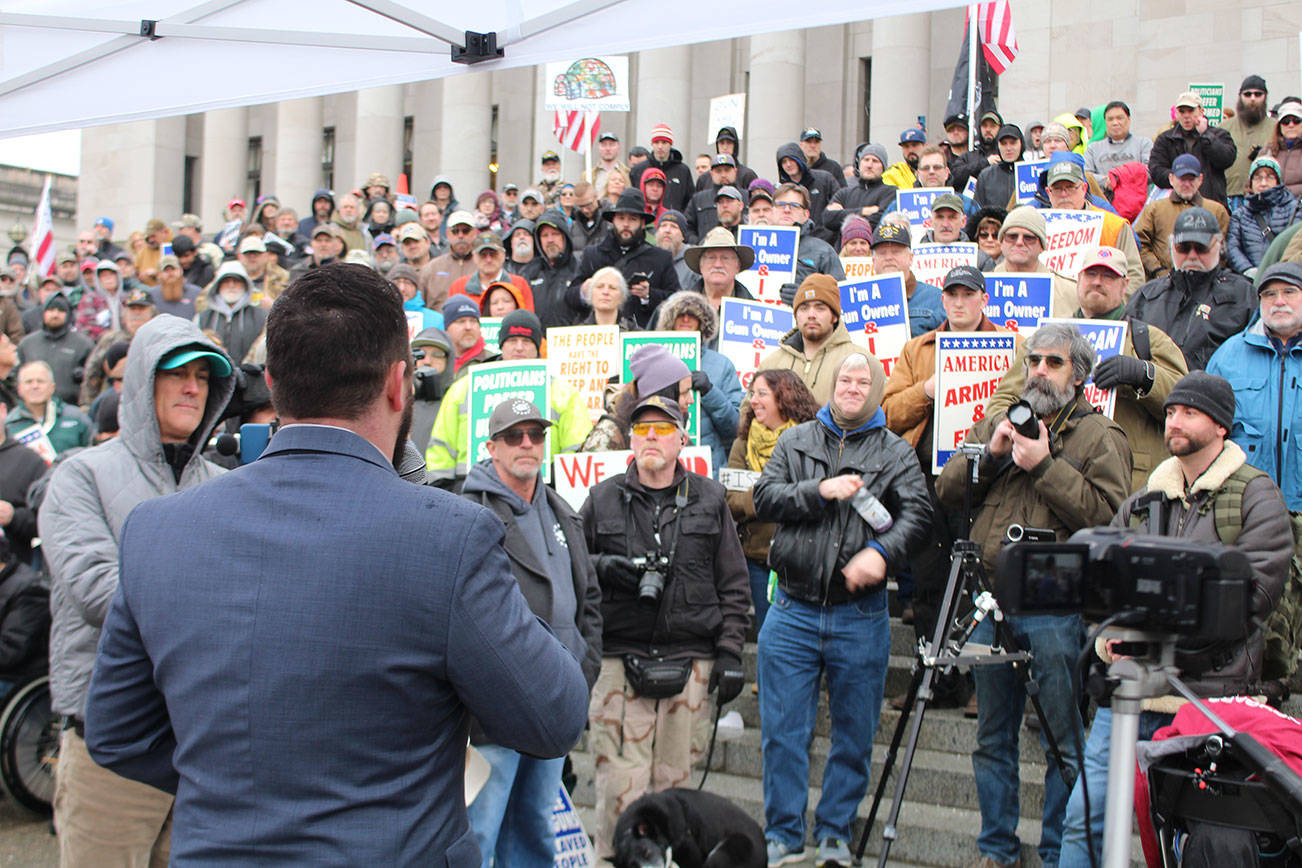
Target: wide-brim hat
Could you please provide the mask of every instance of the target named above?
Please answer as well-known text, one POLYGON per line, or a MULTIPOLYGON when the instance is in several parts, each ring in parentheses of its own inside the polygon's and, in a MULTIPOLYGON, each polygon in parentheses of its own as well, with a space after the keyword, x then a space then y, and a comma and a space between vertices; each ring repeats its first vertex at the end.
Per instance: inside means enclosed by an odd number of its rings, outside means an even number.
POLYGON ((635 189, 627 189, 620 194, 615 206, 604 213, 603 218, 608 221, 612 221, 615 214, 631 214, 643 217, 644 223, 652 217, 646 212, 645 200, 641 192, 635 189))
POLYGON ((716 249, 725 249, 733 251, 738 257, 741 271, 749 269, 755 260, 755 254, 752 248, 737 243, 728 229, 721 226, 716 226, 707 233, 701 244, 689 247, 684 252, 684 262, 693 272, 700 273, 699 264, 702 253, 707 250, 716 249))

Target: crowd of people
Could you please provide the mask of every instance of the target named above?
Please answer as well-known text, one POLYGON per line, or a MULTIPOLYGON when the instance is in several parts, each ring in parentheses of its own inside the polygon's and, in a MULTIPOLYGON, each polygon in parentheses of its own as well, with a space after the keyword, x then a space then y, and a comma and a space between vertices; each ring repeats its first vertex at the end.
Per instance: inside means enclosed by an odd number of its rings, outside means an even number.
MULTIPOLYGON (((883 143, 862 143, 842 169, 810 126, 763 167, 742 165, 739 134, 726 126, 689 168, 667 124, 655 125, 648 148, 601 133, 593 166, 571 184, 549 150, 535 185, 484 191, 465 209, 445 175, 419 201, 376 172, 349 193, 318 190, 302 213, 271 195, 230 201, 220 228, 189 214, 116 237, 115 219, 99 216, 44 276, 17 247, 0 273, 0 395, 6 415, 0 461, 0 515, 10 559, 45 569, 51 581, 50 673, 54 712, 66 716, 54 809, 63 865, 139 864, 172 856, 215 865, 256 849, 300 862, 325 853, 388 865, 446 850, 450 865, 552 865, 552 810, 563 762, 585 720, 596 765, 596 855, 611 857, 616 816, 645 792, 686 784, 709 739, 712 711, 744 690, 743 644, 753 619, 757 632, 767 864, 800 862, 812 833, 816 866, 849 866, 851 827, 866 789, 890 651, 886 579, 896 578, 906 617, 929 639, 964 516, 964 483, 978 462, 970 532, 991 575, 1009 525, 1049 529, 1058 538, 1107 524, 1242 548, 1254 567, 1249 638, 1211 652, 1194 642, 1178 650, 1199 694, 1286 697, 1298 650, 1271 615, 1289 605, 1290 513, 1302 510, 1302 468, 1288 435, 1302 418, 1295 382, 1302 364, 1302 99, 1270 101, 1264 80, 1250 74, 1220 126, 1210 126, 1197 93, 1177 96, 1170 125, 1150 139, 1130 131, 1130 108, 1119 100, 1023 128, 987 111, 969 144, 967 116, 947 117, 941 141, 905 129, 895 162, 883 143), (1075 327, 1049 323, 1032 332, 967 438, 984 450, 932 466, 938 334, 1007 331, 988 317, 987 273, 1049 273, 1055 316, 1129 322, 1121 354, 1102 361, 1075 327), (488 420, 487 460, 467 454, 474 366, 547 357, 547 330, 577 324, 698 334, 702 352, 694 371, 661 344, 638 349, 595 419, 577 391, 553 380, 547 406, 506 399, 488 420), (739 225, 799 226, 795 279, 780 290, 795 325, 751 372, 718 351, 722 299, 754 297, 740 277, 757 256, 737 235, 739 225), (376 599, 441 620, 436 649, 349 593, 321 586, 384 556, 368 540, 337 563, 319 528, 345 526, 385 542, 400 528, 410 570, 443 564, 433 595, 384 584, 376 599), (319 476, 257 528, 202 524, 205 510, 270 508, 211 444, 219 428, 280 421, 261 471, 268 486, 296 479, 295 455, 347 456, 351 473, 319 476), (912 336, 889 371, 854 338, 841 312, 842 257, 871 257, 874 273, 903 275, 912 336), (458 794, 464 724, 442 719, 436 747, 396 725, 424 695, 403 679, 424 667, 439 673, 442 707, 471 710, 470 738, 491 769, 467 816, 418 786, 458 794), (368 708, 352 694, 347 738, 312 717, 320 680, 357 681, 348 654, 375 650, 374 680, 412 690, 368 708), (628 470, 594 485, 577 511, 543 481, 544 441, 555 452, 632 451, 628 470), (282 551, 286 575, 319 564, 301 594, 279 587, 267 624, 245 622, 264 588, 256 555, 293 538, 298 517, 314 526, 310 559, 282 551), (1101 213, 1102 233, 1073 275, 1049 271, 1046 209, 1101 213), (978 259, 929 284, 912 273, 914 242, 975 243, 978 259), (824 676, 832 735, 812 830, 806 829, 810 744, 824 676), (379 797, 406 805, 411 825, 389 835, 380 819, 332 820, 379 797), (694 403, 714 473, 697 475, 679 463, 694 403), (924 238, 897 207, 897 192, 938 187, 924 238), (376 796, 377 754, 394 763, 444 762, 376 796), (177 578, 165 527, 194 528, 194 569, 177 578), (1014 166, 1044 157, 1037 195, 1020 204, 1014 166), (243 769, 271 748, 308 780, 243 769), (1117 392, 1111 419, 1085 400, 1085 382, 1117 392), (1011 425, 1005 411, 1021 400, 1034 410, 1037 437, 1011 425), (460 497, 392 489, 377 469, 460 497), (526 624, 529 611, 548 624, 568 660, 526 624), (162 582, 196 583, 174 607, 162 582), (144 502, 190 488, 164 511, 144 502), (249 658, 244 636, 276 660, 249 658)), ((1049 733, 1039 854, 1045 865, 1083 866, 1101 843, 1110 719, 1105 699, 1086 728, 1070 676, 1087 634, 1079 615, 1011 617, 1016 643, 1029 650, 1049 733), (1087 835, 1081 777, 1092 795, 1087 835)), ((934 704, 969 708, 979 727, 973 762, 982 820, 977 867, 1020 865, 1018 744, 1025 690, 1007 665, 938 679, 934 704)), ((1171 720, 1169 697, 1144 714, 1145 733, 1171 720)))

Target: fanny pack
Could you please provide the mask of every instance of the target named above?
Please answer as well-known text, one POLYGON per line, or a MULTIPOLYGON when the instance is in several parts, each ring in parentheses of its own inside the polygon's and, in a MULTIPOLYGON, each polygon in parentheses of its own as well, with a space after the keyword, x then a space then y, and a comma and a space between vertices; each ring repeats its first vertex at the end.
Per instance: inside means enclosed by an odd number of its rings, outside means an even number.
POLYGON ((692 673, 692 660, 670 661, 644 657, 629 653, 622 656, 626 679, 635 694, 644 698, 653 699, 667 698, 678 694, 684 689, 692 673))

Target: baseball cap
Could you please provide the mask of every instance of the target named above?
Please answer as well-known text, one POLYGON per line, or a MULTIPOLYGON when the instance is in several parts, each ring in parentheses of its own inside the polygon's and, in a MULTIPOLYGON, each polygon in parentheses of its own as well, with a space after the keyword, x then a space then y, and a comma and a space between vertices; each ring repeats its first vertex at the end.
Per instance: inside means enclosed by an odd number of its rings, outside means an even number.
POLYGON ((409 239, 425 240, 429 239, 425 230, 419 223, 405 223, 394 232, 394 238, 398 243, 409 239))
POLYGON ((1075 162, 1068 160, 1063 160, 1052 165, 1046 172, 1046 187, 1051 185, 1060 180, 1067 179, 1077 182, 1085 181, 1083 170, 1075 162))
POLYGON ((67 262, 71 262, 75 263, 79 262, 78 258, 75 253, 68 251, 62 251, 57 254, 56 259, 56 264, 62 264, 67 262))
POLYGON ((945 276, 943 282, 943 290, 959 287, 967 288, 979 292, 987 292, 987 286, 982 272, 976 267, 969 265, 958 265, 949 271, 945 276))
POLYGON ((448 230, 462 225, 474 228, 475 224, 474 218, 469 212, 462 210, 454 211, 445 223, 448 230))
POLYGON ((202 230, 202 222, 200 217, 192 213, 185 213, 176 221, 172 222, 172 228, 177 229, 190 228, 202 230))
POLYGON ((180 265, 178 257, 174 255, 165 255, 160 257, 157 267, 160 272, 169 267, 175 267, 180 269, 180 265))
POLYGON ((242 240, 238 248, 238 253, 263 253, 267 252, 267 247, 263 238, 255 235, 249 235, 242 240))
POLYGON ((802 132, 800 138, 801 141, 816 139, 821 141, 823 139, 823 135, 819 129, 811 127, 807 127, 802 132))
POLYGON ((237 197, 230 200, 227 206, 228 209, 238 207, 246 207, 246 202, 242 199, 237 197))
POLYGON ((903 131, 900 136, 899 144, 910 143, 926 143, 926 139, 925 135, 920 129, 914 128, 910 128, 903 131))
POLYGON ((728 197, 735 199, 744 203, 745 201, 738 188, 732 185, 725 185, 717 189, 715 196, 716 201, 721 198, 728 197))
POLYGON ((722 166, 730 166, 735 167, 737 164, 735 158, 730 154, 716 154, 711 161, 711 167, 722 166))
POLYGON ((320 223, 313 229, 312 238, 318 237, 322 235, 326 235, 337 238, 342 237, 339 231, 335 225, 331 223, 320 223))
POLYGON ((931 211, 934 212, 943 208, 952 210, 961 214, 964 213, 964 204, 962 198, 955 193, 945 193, 935 197, 932 202, 931 211))
POLYGON ((1177 108, 1182 107, 1199 108, 1203 107, 1203 101, 1199 95, 1191 91, 1187 91, 1180 94, 1175 104, 1177 108))
POLYGON ((1108 246, 1100 246, 1084 256, 1080 271, 1082 272, 1092 267, 1105 267, 1119 277, 1127 277, 1127 260, 1124 252, 1116 248, 1108 246))
POLYGON ((113 220, 108 217, 98 217, 94 222, 93 226, 106 228, 111 233, 113 230, 115 225, 113 220))
POLYGON ((894 223, 880 223, 875 231, 871 245, 874 249, 879 245, 885 243, 899 244, 909 248, 911 244, 911 236, 908 228, 894 223))
POLYGON ((382 246, 386 245, 391 246, 396 246, 394 236, 388 233, 382 233, 374 238, 373 248, 377 249, 382 246))
POLYGON ((1191 242, 1209 246, 1219 232, 1219 224, 1209 210, 1201 207, 1191 207, 1180 212, 1176 219, 1173 230, 1172 239, 1175 244, 1191 242))
POLYGON ((503 188, 503 193, 518 192, 520 187, 514 183, 507 183, 503 188))
POLYGON ((512 426, 525 422, 534 422, 539 423, 545 428, 550 427, 553 423, 545 418, 537 406, 531 402, 520 398, 503 401, 497 405, 490 416, 488 427, 489 438, 493 439, 512 426))
POLYGON ((681 427, 683 421, 681 409, 676 401, 671 401, 659 394, 654 394, 643 400, 636 405, 630 416, 630 424, 634 422, 648 410, 657 410, 668 416, 677 425, 681 427))
POLYGON ((505 248, 500 238, 494 233, 486 231, 480 233, 477 237, 472 248, 472 253, 477 253, 486 249, 491 249, 499 251, 505 251, 505 248))
POLYGON ((151 306, 155 303, 148 291, 142 288, 137 288, 126 295, 123 304, 127 306, 151 306))
POLYGON ((183 347, 164 356, 157 366, 158 370, 172 370, 183 366, 193 360, 204 359, 208 361, 211 372, 217 377, 226 377, 232 374, 232 366, 230 361, 224 354, 204 348, 187 348, 183 347))
POLYGON ((544 202, 544 198, 540 191, 534 188, 529 188, 524 190, 521 196, 521 201, 529 199, 533 199, 540 204, 544 202))
POLYGON ((558 154, 555 151, 549 150, 544 152, 541 156, 540 162, 559 161, 560 159, 558 154))
POLYGON ((598 141, 613 141, 618 142, 619 140, 618 136, 612 132, 608 131, 602 131, 598 137, 598 141))
POLYGON ((1198 157, 1192 154, 1181 154, 1175 158, 1171 166, 1171 173, 1180 178, 1195 176, 1202 174, 1202 167, 1198 157))

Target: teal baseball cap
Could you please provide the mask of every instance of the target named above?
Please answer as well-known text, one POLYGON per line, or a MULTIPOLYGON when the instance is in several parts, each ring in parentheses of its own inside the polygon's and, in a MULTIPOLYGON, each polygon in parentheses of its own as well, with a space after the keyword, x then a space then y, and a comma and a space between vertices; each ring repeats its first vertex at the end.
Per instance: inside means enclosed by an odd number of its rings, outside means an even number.
POLYGON ((227 377, 231 375, 233 370, 229 359, 221 353, 202 348, 187 348, 183 347, 165 356, 158 365, 158 369, 165 370, 170 370, 181 367, 194 360, 201 359, 208 359, 211 373, 218 377, 227 377))

